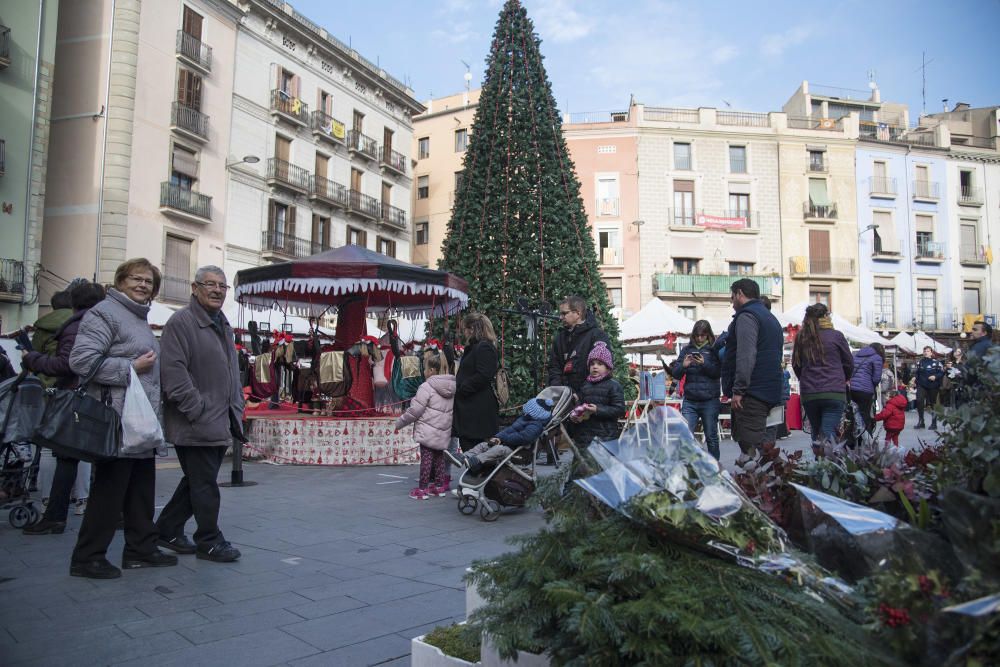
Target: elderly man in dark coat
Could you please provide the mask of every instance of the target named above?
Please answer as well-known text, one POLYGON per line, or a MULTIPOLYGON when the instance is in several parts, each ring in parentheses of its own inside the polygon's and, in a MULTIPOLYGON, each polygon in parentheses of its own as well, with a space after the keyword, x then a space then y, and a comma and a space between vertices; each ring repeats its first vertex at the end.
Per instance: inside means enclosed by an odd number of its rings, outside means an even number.
POLYGON ((213 265, 198 269, 193 283, 190 304, 173 314, 165 325, 161 339, 161 383, 164 399, 164 423, 166 440, 174 445, 184 476, 157 520, 159 545, 181 554, 195 553, 199 558, 217 562, 231 562, 240 558, 241 553, 226 541, 218 525, 220 498, 217 476, 226 450, 234 438, 243 439, 241 426, 243 399, 233 330, 221 310, 229 288, 223 270, 213 265), (184 534, 184 525, 193 515, 197 524, 193 543, 184 534))

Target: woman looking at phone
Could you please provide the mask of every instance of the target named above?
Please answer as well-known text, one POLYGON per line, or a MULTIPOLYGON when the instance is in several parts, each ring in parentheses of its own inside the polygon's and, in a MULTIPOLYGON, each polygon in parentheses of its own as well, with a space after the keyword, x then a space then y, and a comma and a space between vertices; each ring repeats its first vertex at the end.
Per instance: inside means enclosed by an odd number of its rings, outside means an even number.
POLYGON ((705 441, 709 452, 717 461, 720 457, 718 426, 718 418, 720 410, 720 386, 721 364, 714 346, 715 338, 710 323, 705 320, 698 320, 692 330, 689 343, 684 346, 670 368, 670 374, 679 381, 685 377, 684 392, 681 413, 693 434, 700 420, 705 434, 705 441))

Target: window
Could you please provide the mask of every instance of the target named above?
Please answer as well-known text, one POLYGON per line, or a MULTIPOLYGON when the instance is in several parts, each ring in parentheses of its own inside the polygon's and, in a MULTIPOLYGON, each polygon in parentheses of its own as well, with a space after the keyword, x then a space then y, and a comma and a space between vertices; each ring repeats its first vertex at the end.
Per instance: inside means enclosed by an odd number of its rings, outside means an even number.
POLYGON ((396 241, 382 237, 377 237, 376 247, 376 251, 390 257, 395 257, 396 251, 396 241))
POLYGON ((692 170, 692 160, 691 143, 678 143, 674 142, 674 168, 677 170, 692 170))
POLYGON ((980 284, 973 282, 965 282, 963 286, 963 313, 967 315, 976 315, 981 314, 980 284))
POLYGON ((612 308, 622 308, 623 299, 622 278, 605 278, 604 281, 608 298, 611 304, 612 308))
POLYGON ((694 181, 687 181, 675 180, 673 184, 674 188, 674 206, 672 219, 670 224, 674 226, 694 226, 694 181))
POLYGON ((196 40, 201 42, 202 36, 202 31, 203 17, 197 13, 193 11, 190 7, 184 6, 183 10, 182 27, 182 31, 196 40))
POLYGON ((730 173, 747 173, 747 150, 745 146, 730 146, 729 149, 730 173))
POLYGON ((748 276, 753 274, 754 265, 753 263, 739 262, 729 262, 728 267, 730 276, 748 276))
POLYGON ((922 289, 918 287, 917 294, 917 326, 923 329, 932 329, 936 328, 936 289, 932 289, 926 288, 922 289))
POLYGON ((312 252, 313 254, 330 249, 331 223, 331 218, 313 214, 312 237, 312 252))
POLYGON ((977 221, 962 219, 960 226, 960 257, 962 261, 985 261, 985 256, 980 247, 978 239, 977 221))
POLYGON ((191 270, 191 259, 192 241, 172 235, 166 235, 164 266, 161 294, 166 299, 182 301, 189 299, 191 294, 190 285, 192 275, 191 270))
POLYGON ((873 166, 873 175, 877 183, 883 183, 888 177, 888 171, 886 162, 882 161, 874 161, 873 166))
POLYGON ((425 175, 426 176, 419 176, 417 182, 417 199, 427 199, 429 196, 429 176, 425 175))
POLYGON ((917 248, 916 255, 918 257, 930 257, 934 255, 936 249, 933 240, 933 233, 924 231, 916 231, 916 244, 917 248))
POLYGON ((197 110, 201 110, 202 77, 186 69, 178 68, 177 85, 177 101, 181 104, 192 109, 197 110))
POLYGON ((462 185, 464 181, 464 171, 455 171, 454 174, 454 190, 456 193, 460 190, 462 185))
POLYGON ((825 157, 825 152, 820 150, 808 150, 809 158, 809 170, 815 172, 826 172, 825 157))
POLYGON ((815 285, 809 285, 809 303, 822 303, 832 310, 831 303, 831 289, 829 286, 815 285))
POLYGON ((896 236, 894 223, 892 217, 892 213, 888 211, 873 211, 873 223, 877 228, 873 231, 874 247, 875 254, 886 255, 899 255, 901 252, 901 248, 896 236))
POLYGON ((599 260, 602 265, 623 265, 624 262, 619 229, 600 229, 598 232, 598 238, 599 260))
POLYGON ((362 189, 362 182, 363 172, 360 170, 352 167, 351 172, 351 190, 361 193, 362 189))
POLYGON ((418 139, 418 159, 424 159, 429 158, 430 154, 430 137, 423 137, 418 139))
POLYGON ((363 133, 364 114, 356 110, 353 111, 352 128, 357 133, 363 133))
POLYGON ((468 143, 468 130, 463 128, 455 131, 454 138, 455 152, 463 152, 467 149, 468 143))
POLYGON ((689 319, 695 320, 697 313, 697 306, 681 305, 677 307, 678 312, 683 316, 689 319))
POLYGON ((830 233, 825 230, 820 230, 810 229, 808 237, 809 247, 809 272, 813 274, 830 275, 833 268, 830 252, 830 233))
POLYGON ((419 222, 415 224, 416 234, 416 245, 428 245, 429 223, 427 222, 419 222))
POLYGON ((875 324, 885 326, 894 324, 895 305, 894 288, 888 287, 880 287, 876 286, 874 293, 874 316, 875 324))
POLYGON ((393 149, 393 144, 394 132, 388 128, 384 128, 383 137, 383 154, 387 162, 393 149))
POLYGON ((960 170, 959 174, 960 178, 960 185, 964 196, 973 185, 973 172, 968 170, 960 170))
POLYGON ((295 235, 295 220, 296 208, 274 200, 269 201, 268 232, 270 244, 270 249, 291 247, 291 240, 295 235))
POLYGON ((614 217, 619 215, 619 191, 618 178, 615 176, 598 177, 597 184, 597 207, 596 212, 598 216, 609 216, 614 217))
POLYGON ((366 231, 355 228, 349 226, 347 228, 346 243, 349 245, 355 245, 363 247, 367 246, 366 231))
POLYGON ((191 190, 197 180, 198 168, 198 152, 176 143, 173 146, 171 158, 171 170, 170 181, 172 185, 178 186, 184 189, 191 190))
POLYGON ((741 193, 730 193, 729 198, 729 217, 750 218, 750 195, 741 193))
POLYGON ((680 258, 674 258, 674 274, 691 275, 698 275, 700 259, 680 258))
POLYGON ((333 98, 331 94, 323 90, 318 90, 318 110, 329 116, 332 114, 333 98))
POLYGON ((825 178, 809 178, 809 197, 810 215, 814 217, 826 217, 833 214, 827 191, 827 182, 825 178))

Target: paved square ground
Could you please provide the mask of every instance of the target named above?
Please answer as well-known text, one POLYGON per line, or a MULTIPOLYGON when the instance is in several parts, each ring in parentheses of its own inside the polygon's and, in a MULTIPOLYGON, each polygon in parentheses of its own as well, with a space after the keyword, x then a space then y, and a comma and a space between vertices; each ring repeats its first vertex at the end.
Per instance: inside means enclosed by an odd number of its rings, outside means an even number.
MULTIPOLYGON (((245 478, 259 482, 257 486, 224 490, 221 524, 226 535, 244 554, 236 564, 216 564, 181 555, 178 567, 126 571, 120 580, 94 581, 68 576, 69 557, 81 519, 72 515, 64 535, 27 537, 0 519, 0 665, 198 665, 222 663, 241 665, 409 665, 409 640, 440 624, 464 618, 464 570, 471 561, 508 551, 507 536, 537 531, 544 523, 538 511, 506 513, 495 524, 458 514, 453 497, 414 501, 405 495, 414 484, 417 467, 318 468, 247 464, 245 478)), ((175 460, 160 461, 157 477, 157 506, 163 506, 181 475, 175 460)), ((917 437, 932 438, 933 432, 912 430, 916 415, 910 414, 902 440, 904 446, 917 446, 917 437)), ((808 449, 808 437, 799 432, 781 443, 784 449, 808 449)), ((730 468, 738 452, 734 442, 723 441, 723 463, 730 468)), ((108 555, 118 565, 123 541, 119 531, 108 555)), ((221 476, 228 478, 228 459, 221 476)))

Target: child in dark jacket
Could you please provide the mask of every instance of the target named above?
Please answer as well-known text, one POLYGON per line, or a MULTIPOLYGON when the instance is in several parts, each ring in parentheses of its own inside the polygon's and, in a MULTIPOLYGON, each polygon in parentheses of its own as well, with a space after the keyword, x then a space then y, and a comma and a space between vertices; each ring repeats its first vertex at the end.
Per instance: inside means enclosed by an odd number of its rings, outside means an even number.
POLYGON ((542 434, 551 416, 554 403, 549 399, 531 399, 524 404, 522 414, 513 424, 499 432, 487 441, 478 444, 464 453, 458 452, 448 452, 456 465, 468 467, 471 474, 476 475, 485 468, 494 465, 505 458, 519 447, 529 446, 542 434))
POLYGON ((905 412, 907 408, 906 388, 901 385, 888 401, 884 409, 875 416, 875 421, 884 421, 886 434, 885 439, 886 446, 893 444, 899 447, 899 435, 905 426, 905 412))
POLYGON ((617 421, 625 415, 626 409, 623 390, 620 384, 612 378, 613 360, 611 352, 605 343, 598 341, 594 346, 588 357, 589 374, 582 386, 578 395, 579 403, 570 416, 571 424, 570 435, 581 446, 589 445, 595 438, 606 441, 616 439, 621 431, 617 421))

